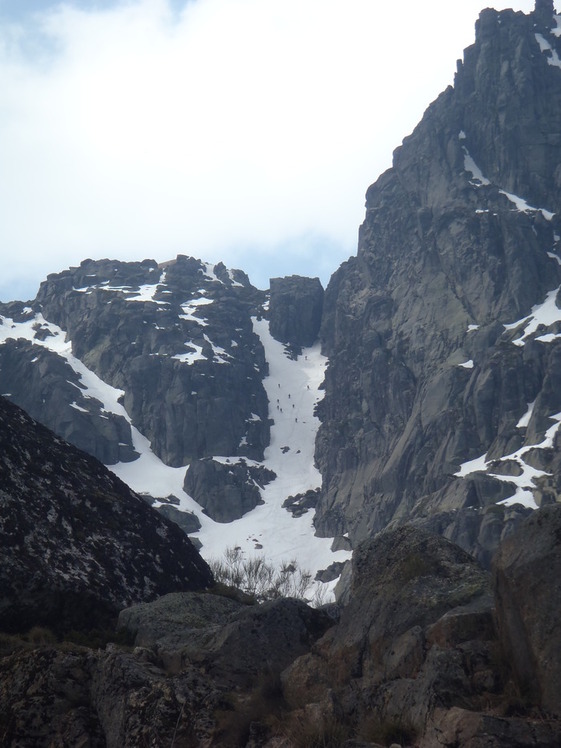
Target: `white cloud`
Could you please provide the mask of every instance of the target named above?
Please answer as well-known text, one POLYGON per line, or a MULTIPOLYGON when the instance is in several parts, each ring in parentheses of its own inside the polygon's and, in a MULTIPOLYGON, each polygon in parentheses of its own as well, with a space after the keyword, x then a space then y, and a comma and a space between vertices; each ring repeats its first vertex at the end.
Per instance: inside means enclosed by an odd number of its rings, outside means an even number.
MULTIPOLYGON (((471 0, 457 4, 431 0, 408 7, 369 0, 189 0, 179 14, 165 0, 131 0, 94 12, 61 3, 19 25, 5 23, 0 29, 0 222, 2 226, 0 252, 4 267, 0 299, 9 297, 8 287, 29 279, 31 296, 42 276, 88 257, 169 259, 180 252, 237 265, 263 281, 268 273, 304 272, 326 276, 355 249, 365 189, 391 162, 391 152, 418 121, 424 109, 453 78, 456 60, 473 40, 473 26, 482 2, 471 0), (294 271, 286 266, 294 258, 294 271)), ((532 10, 533 1, 515 3, 517 9, 532 10)))

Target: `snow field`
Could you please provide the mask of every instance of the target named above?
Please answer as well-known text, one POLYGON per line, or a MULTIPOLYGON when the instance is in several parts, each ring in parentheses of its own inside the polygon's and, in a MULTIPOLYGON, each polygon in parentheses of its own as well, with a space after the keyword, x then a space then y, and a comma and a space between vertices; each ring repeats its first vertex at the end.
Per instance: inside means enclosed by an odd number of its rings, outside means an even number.
MULTIPOLYGON (((82 396, 95 399, 101 403, 102 411, 124 417, 130 425, 133 447, 140 456, 132 462, 122 462, 108 467, 135 492, 149 494, 158 500, 174 495, 179 501, 178 509, 195 513, 201 522, 201 530, 197 534, 203 545, 201 553, 207 559, 222 558, 227 548, 239 547, 244 557, 262 556, 276 567, 295 560, 301 570, 310 572, 312 576, 332 563, 349 559, 352 553, 345 551, 331 552, 331 538, 318 538, 314 534, 312 509, 296 519, 281 504, 289 496, 320 487, 322 478, 314 465, 315 436, 320 423, 313 413, 315 406, 324 394, 318 389, 324 377, 326 359, 320 354, 319 345, 305 350, 295 361, 288 356, 283 345, 271 337, 266 320, 253 319, 254 330, 263 344, 270 374, 263 382, 269 401, 269 417, 272 421, 270 446, 266 449, 262 464, 276 473, 277 478, 261 490, 263 503, 237 521, 225 524, 215 522, 203 513, 202 509, 183 489, 186 467, 173 468, 166 465, 152 452, 150 442, 132 424, 124 407, 119 401, 124 393, 104 382, 71 353, 71 341, 66 340, 66 332, 38 314, 28 321, 16 323, 8 318, 0 318, 0 345, 9 339, 22 338, 62 356, 79 376, 82 396), (38 326, 52 334, 41 341, 34 337, 38 326)), ((335 582, 327 584, 315 583, 313 591, 322 588, 326 600, 331 598, 335 582)), ((244 458, 236 456, 216 456, 217 461, 234 463, 244 458)), ((149 302, 158 284, 154 284, 142 299, 149 302)), ((184 355, 192 363, 198 352, 184 355)), ((84 411, 76 402, 70 406, 84 411)))

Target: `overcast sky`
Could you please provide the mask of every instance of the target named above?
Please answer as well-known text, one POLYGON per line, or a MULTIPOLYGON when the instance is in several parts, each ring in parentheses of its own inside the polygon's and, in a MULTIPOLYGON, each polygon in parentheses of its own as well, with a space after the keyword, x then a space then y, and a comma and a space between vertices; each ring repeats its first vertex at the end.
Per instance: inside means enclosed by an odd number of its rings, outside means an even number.
POLYGON ((429 104, 453 79, 457 60, 474 40, 474 22, 483 6, 532 11, 534 0, 486 3, 482 0, 419 0, 410 3, 369 0, 0 0, 0 300, 33 298, 42 279, 88 257, 164 261, 182 253, 244 269, 256 285, 266 288, 269 277, 295 273, 320 276, 324 284, 340 262, 356 252, 357 229, 363 218, 365 189, 391 164, 392 151, 414 127, 429 104))

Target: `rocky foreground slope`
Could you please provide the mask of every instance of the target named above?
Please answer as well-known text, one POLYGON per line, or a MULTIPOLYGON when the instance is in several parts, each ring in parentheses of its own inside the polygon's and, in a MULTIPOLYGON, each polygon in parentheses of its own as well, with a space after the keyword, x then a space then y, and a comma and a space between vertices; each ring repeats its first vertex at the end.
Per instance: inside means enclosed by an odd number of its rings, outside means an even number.
POLYGON ((0 637, 0 734, 4 745, 25 746, 80 745, 113 748, 144 745, 197 747, 294 748, 328 747, 367 748, 396 745, 424 748, 554 748, 561 743, 560 594, 549 583, 560 575, 561 506, 550 506, 538 511, 503 545, 491 576, 461 549, 442 538, 410 526, 383 533, 359 546, 353 558, 353 582, 348 605, 342 610, 314 610, 299 600, 279 599, 258 605, 204 592, 175 593, 121 611, 119 626, 135 645, 134 649, 112 644, 102 649, 21 639, 0 637))
POLYGON ((23 632, 37 625, 49 627, 61 634, 73 630, 101 628, 113 625, 119 610, 134 602, 150 601, 166 592, 205 589, 213 582, 210 570, 183 532, 173 523, 158 515, 98 461, 59 439, 13 404, 0 397, 0 630, 23 632))

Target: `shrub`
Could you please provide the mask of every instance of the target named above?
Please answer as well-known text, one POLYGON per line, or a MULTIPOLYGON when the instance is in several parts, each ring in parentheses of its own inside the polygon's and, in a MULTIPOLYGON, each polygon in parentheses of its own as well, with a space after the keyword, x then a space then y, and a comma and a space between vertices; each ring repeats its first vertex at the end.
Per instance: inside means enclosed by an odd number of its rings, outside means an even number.
POLYGON ((223 560, 211 559, 209 563, 215 579, 218 584, 236 587, 259 602, 275 599, 281 597, 292 597, 319 605, 323 602, 323 589, 316 586, 310 572, 301 569, 295 559, 284 563, 278 568, 261 557, 246 558, 239 546, 226 549, 223 560))
POLYGON ((57 639, 54 633, 48 628, 37 626, 35 626, 30 629, 25 638, 32 646, 52 645, 57 643, 57 639))
POLYGON ((301 716, 291 719, 285 732, 292 748, 340 748, 351 735, 350 727, 332 716, 326 716, 320 722, 301 716))

